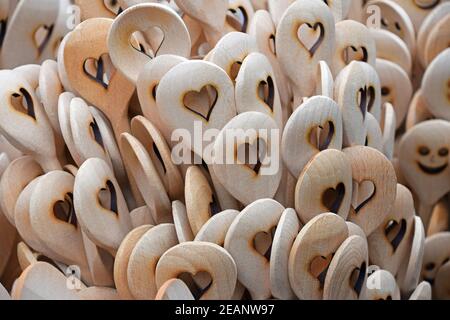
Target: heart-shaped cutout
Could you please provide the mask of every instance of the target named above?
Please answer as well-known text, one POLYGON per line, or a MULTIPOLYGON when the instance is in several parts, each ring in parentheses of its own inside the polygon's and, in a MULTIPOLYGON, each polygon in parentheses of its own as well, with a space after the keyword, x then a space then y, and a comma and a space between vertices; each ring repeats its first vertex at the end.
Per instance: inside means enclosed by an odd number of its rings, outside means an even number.
POLYGON ((104 5, 106 9, 107 9, 114 14, 119 15, 123 10, 120 5, 118 0, 103 0, 104 5))
POLYGON ((369 112, 370 112, 374 104, 375 100, 375 89, 371 86, 367 88, 366 85, 364 88, 360 88, 357 95, 357 101, 364 120, 368 111, 369 112))
POLYGON ((335 132, 335 127, 333 122, 329 120, 326 124, 317 126, 317 127, 312 128, 310 133, 309 140, 311 144, 312 145, 320 151, 323 151, 327 149, 330 145, 334 136, 335 132))
POLYGON ((345 196, 345 186, 343 183, 339 183, 336 188, 330 188, 328 189, 323 193, 322 200, 323 203, 329 211, 330 212, 337 214, 341 206, 343 200, 345 196))
POLYGON ((248 20, 248 15, 245 9, 241 6, 235 9, 233 8, 228 9, 227 15, 226 18, 227 23, 234 29, 241 32, 246 32, 248 26, 249 18, 248 20))
POLYGON ((71 193, 67 193, 64 198, 64 201, 59 201, 54 204, 53 211, 54 215, 57 219, 73 225, 73 226, 77 227, 77 219, 73 203, 73 194, 71 193))
POLYGON ((323 289, 327 272, 330 264, 333 258, 334 254, 330 254, 328 257, 320 256, 317 257, 312 260, 310 264, 310 272, 313 276, 319 280, 320 284, 320 289, 323 289))
POLYGON ((103 138, 102 136, 96 120, 93 117, 93 122, 91 122, 90 127, 92 136, 99 145, 104 149, 105 149, 103 138))
POLYGON ((325 33, 325 31, 322 23, 316 22, 313 26, 309 23, 305 23, 301 24, 298 30, 297 35, 300 42, 309 52, 311 57, 313 56, 323 41, 325 33))
POLYGON ((271 252, 274 235, 276 231, 276 228, 274 228, 269 232, 260 232, 256 234, 253 243, 255 250, 263 256, 269 261, 270 261, 271 252))
POLYGON ((93 80, 100 84, 106 89, 108 89, 110 82, 114 75, 116 70, 111 61, 109 54, 106 53, 101 55, 98 59, 93 58, 89 58, 85 60, 83 68, 86 75, 93 80))
POLYGON ((258 95, 260 98, 271 110, 273 112, 274 108, 275 94, 275 90, 274 83, 272 77, 269 76, 265 81, 261 81, 259 84, 258 89, 258 95))
POLYGON ((210 85, 206 85, 199 91, 190 91, 185 94, 183 100, 184 106, 191 111, 205 119, 207 121, 209 121, 213 110, 217 102, 218 98, 218 91, 214 86, 210 85))
POLYGON ((368 54, 367 50, 364 46, 357 48, 353 46, 348 46, 350 47, 345 48, 343 52, 343 62, 344 60, 345 64, 349 64, 352 61, 358 61, 367 62, 368 60, 368 54))
POLYGON ((153 26, 144 32, 138 31, 133 34, 130 42, 133 48, 138 51, 153 59, 158 55, 158 53, 162 46, 165 39, 165 35, 162 29, 156 26, 153 26))
POLYGON ((14 108, 15 110, 27 115, 36 120, 36 119, 33 100, 30 94, 26 89, 22 88, 21 88, 19 93, 13 93, 11 96, 11 104, 14 108))
POLYGON ((268 40, 269 42, 269 46, 270 50, 275 56, 277 55, 276 46, 276 38, 275 34, 271 34, 268 40))
POLYGON ((204 293, 211 287, 212 283, 212 279, 211 275, 207 272, 198 272, 197 274, 193 275, 189 273, 183 273, 177 277, 182 280, 188 287, 196 300, 200 300, 204 293))
POLYGON ((402 219, 399 224, 397 221, 393 220, 389 221, 384 230, 385 234, 385 235, 392 246, 394 254, 395 253, 398 247, 404 238, 406 234, 407 228, 407 223, 405 219, 402 219))
POLYGON ((352 207, 356 214, 375 197, 376 191, 376 187, 372 181, 365 180, 358 184, 353 180, 353 188, 352 207))
POLYGON ((6 34, 7 28, 7 19, 2 19, 4 20, 0 20, 0 48, 2 47, 4 39, 6 34))
POLYGON ((350 282, 351 286, 357 294, 358 298, 359 297, 363 288, 364 283, 366 275, 366 271, 367 267, 365 262, 363 262, 363 264, 358 268, 354 269, 352 273, 350 278, 350 282))
POLYGON ((53 23, 52 25, 42 25, 36 29, 36 30, 33 36, 34 43, 38 51, 38 55, 40 56, 45 49, 48 44, 51 37, 53 33, 54 27, 53 23))
POLYGON ((114 185, 109 179, 106 183, 106 187, 101 189, 99 192, 98 196, 98 200, 102 207, 118 215, 117 196, 117 194, 114 185))
POLYGON ((264 140, 258 137, 253 143, 246 143, 242 144, 237 147, 237 157, 238 163, 243 164, 252 170, 257 175, 259 174, 265 158, 267 150, 267 146, 264 140))

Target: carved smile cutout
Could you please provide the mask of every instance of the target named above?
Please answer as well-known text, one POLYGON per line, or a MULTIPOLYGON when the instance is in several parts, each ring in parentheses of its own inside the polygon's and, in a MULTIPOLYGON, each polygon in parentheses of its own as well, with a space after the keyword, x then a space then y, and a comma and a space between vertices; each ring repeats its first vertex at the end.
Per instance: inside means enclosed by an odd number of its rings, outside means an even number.
POLYGON ((448 163, 445 163, 444 165, 436 167, 431 167, 424 165, 418 161, 417 162, 417 163, 419 167, 424 173, 432 175, 437 175, 441 173, 448 167, 448 163))

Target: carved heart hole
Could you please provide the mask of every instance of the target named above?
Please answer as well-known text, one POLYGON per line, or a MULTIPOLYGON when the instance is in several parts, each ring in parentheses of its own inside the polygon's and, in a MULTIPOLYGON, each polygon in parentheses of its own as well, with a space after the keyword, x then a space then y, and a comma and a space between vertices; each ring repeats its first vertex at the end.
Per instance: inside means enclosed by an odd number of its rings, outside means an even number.
POLYGON ((240 61, 236 61, 231 65, 230 70, 230 78, 234 83, 240 71, 241 65, 242 67, 242 62, 240 61))
POLYGON ((358 105, 363 116, 363 119, 365 119, 367 112, 370 112, 372 108, 375 101, 375 90, 371 85, 369 88, 365 87, 359 89, 357 96, 357 105, 358 105))
POLYGON ((77 227, 77 219, 73 203, 73 194, 68 192, 65 196, 63 201, 58 201, 54 204, 53 209, 53 213, 54 215, 57 219, 70 224, 76 227, 77 227))
POLYGON ((13 93, 11 96, 11 105, 15 110, 19 112, 27 115, 35 120, 37 120, 36 119, 33 100, 30 94, 26 89, 22 88, 21 88, 18 93, 13 93))
POLYGON ((104 149, 105 149, 102 136, 99 128, 97 123, 95 119, 94 118, 90 125, 90 129, 91 135, 100 146, 104 149))
POLYGON ((114 66, 111 61, 109 54, 106 53, 101 55, 98 59, 93 58, 89 58, 85 60, 84 65, 84 71, 87 76, 96 82, 100 84, 106 89, 108 89, 111 80, 114 76, 116 70, 114 66))
POLYGON ((399 224, 397 221, 393 220, 389 221, 385 227, 385 228, 384 232, 386 237, 392 246, 393 250, 394 254, 395 253, 398 247, 404 238, 405 235, 407 230, 407 223, 405 219, 402 219, 399 224))
POLYGON ((297 31, 297 35, 300 42, 305 49, 309 51, 311 58, 324 40, 325 31, 323 26, 321 22, 316 22, 313 26, 309 23, 305 23, 301 24, 297 31))
POLYGON ((276 48, 276 39, 274 34, 271 34, 268 41, 269 41, 269 48, 272 53, 276 56, 277 55, 276 48))
POLYGON ((40 56, 46 48, 53 33, 54 27, 54 25, 40 25, 35 31, 33 35, 33 38, 35 46, 36 47, 38 52, 38 56, 40 56))
POLYGON ((211 85, 206 85, 199 91, 190 91, 185 94, 183 100, 184 106, 191 111, 201 117, 208 122, 213 111, 218 99, 218 92, 216 88, 211 85))
POLYGON ((365 262, 363 262, 361 266, 359 268, 355 268, 352 272, 350 278, 350 285, 357 294, 358 298, 359 297, 363 288, 364 282, 366 277, 366 273, 367 267, 365 262))
POLYGON ((372 181, 365 180, 360 183, 353 181, 352 207, 356 214, 358 214, 360 210, 372 200, 376 194, 376 187, 372 181))
POLYGON ((106 9, 107 9, 111 12, 116 15, 120 14, 123 10, 120 6, 118 2, 118 0, 103 0, 104 5, 106 9))
POLYGON ((272 113, 274 109, 275 89, 274 84, 272 77, 268 76, 266 80, 261 81, 258 86, 258 96, 270 109, 272 113))
POLYGON ((321 125, 312 128, 310 132, 309 139, 310 144, 320 151, 326 150, 331 143, 335 133, 335 127, 333 121, 328 121, 325 125, 321 125))
POLYGON ((319 280, 320 284, 320 289, 323 290, 326 276, 329 268, 329 266, 333 258, 334 254, 334 253, 327 256, 329 257, 321 256, 316 257, 311 261, 310 266, 310 272, 315 278, 319 280))
POLYGON ((3 42, 6 34, 7 28, 7 19, 2 19, 4 20, 0 20, 0 48, 2 48, 3 42))
POLYGON ((342 202, 345 196, 345 186, 343 183, 339 183, 336 188, 330 188, 325 191, 322 196, 322 202, 329 211, 330 212, 337 214, 342 204, 342 202))
POLYGON ((269 261, 270 261, 272 245, 273 239, 276 231, 276 227, 267 232, 261 232, 257 233, 253 240, 253 246, 257 252, 263 256, 269 261))
POLYGON ((194 275, 187 272, 180 274, 177 278, 183 281, 188 287, 196 300, 199 300, 208 289, 212 286, 213 280, 209 273, 205 271, 201 271, 194 275))
POLYGON ((133 33, 130 42, 133 48, 138 51, 144 54, 150 58, 153 58, 157 56, 160 49, 165 39, 165 35, 161 28, 157 27, 158 26, 153 26, 145 31, 145 33, 138 31, 133 33))
POLYGON ((100 205, 104 208, 118 215, 117 196, 116 190, 114 185, 109 179, 106 183, 106 187, 101 189, 100 190, 98 194, 98 200, 100 205))
POLYGON ((236 157, 239 164, 244 164, 250 169, 257 175, 258 175, 261 169, 263 162, 267 155, 267 145, 265 141, 261 138, 257 138, 251 143, 247 142, 242 144, 238 146, 236 151, 237 153, 236 157))
POLYGON ((361 47, 357 48, 353 46, 348 46, 350 47, 345 48, 343 52, 343 60, 347 66, 350 62, 354 61, 358 61, 367 62, 368 60, 368 53, 366 48, 365 47, 361 47))
POLYGON ((226 20, 229 25, 234 29, 238 31, 246 33, 247 29, 249 20, 248 15, 245 9, 241 6, 240 5, 237 9, 232 8, 228 9, 227 15, 226 16, 226 20))

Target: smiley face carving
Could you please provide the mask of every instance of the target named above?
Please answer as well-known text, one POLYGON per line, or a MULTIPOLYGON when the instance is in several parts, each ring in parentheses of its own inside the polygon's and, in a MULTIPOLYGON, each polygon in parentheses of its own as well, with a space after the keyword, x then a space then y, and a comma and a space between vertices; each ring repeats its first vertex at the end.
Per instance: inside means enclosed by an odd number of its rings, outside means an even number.
POLYGON ((421 202, 431 205, 435 203, 450 190, 450 186, 449 177, 450 171, 448 163, 448 156, 450 145, 450 141, 449 137, 450 131, 450 127, 446 121, 440 120, 430 120, 421 123, 415 126, 407 132, 401 141, 399 153, 400 167, 403 174, 408 183, 418 196, 421 202))

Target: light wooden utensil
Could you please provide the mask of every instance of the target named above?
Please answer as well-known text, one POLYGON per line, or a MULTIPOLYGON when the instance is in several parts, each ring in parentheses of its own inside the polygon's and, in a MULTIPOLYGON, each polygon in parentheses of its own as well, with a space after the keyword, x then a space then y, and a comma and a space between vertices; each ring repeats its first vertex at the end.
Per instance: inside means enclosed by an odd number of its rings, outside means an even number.
POLYGON ((169 144, 171 144, 171 133, 161 121, 159 110, 156 100, 156 95, 160 81, 167 72, 179 63, 187 61, 185 58, 174 55, 160 55, 148 62, 143 68, 137 80, 137 91, 143 114, 148 119, 160 130, 169 144))
POLYGON ((141 70, 150 59, 158 55, 165 54, 172 54, 185 57, 189 57, 191 49, 191 42, 189 33, 182 19, 171 9, 164 5, 156 3, 145 3, 135 5, 127 9, 118 16, 114 21, 109 32, 108 39, 108 46, 112 62, 131 82, 136 83, 141 70), (134 32, 140 31, 146 40, 152 43, 156 42, 154 28, 163 34, 162 41, 155 46, 151 46, 153 53, 151 57, 135 49, 129 41, 134 32))
MULTIPOLYGON (((270 258, 267 258, 266 252, 261 252, 257 250, 257 236, 263 233, 270 237, 270 242, 272 242, 272 231, 277 225, 285 208, 275 201, 271 199, 262 199, 253 203, 247 207, 235 218, 228 231, 225 240, 225 248, 231 255, 236 263, 238 274, 238 279, 249 291, 253 299, 258 300, 271 298, 272 295, 270 283, 270 258)), ((270 248, 270 245, 265 249, 270 248)))
POLYGON ((121 299, 130 300, 136 299, 135 298, 130 291, 128 284, 128 268, 129 260, 133 250, 138 242, 146 232, 153 227, 150 225, 143 225, 131 231, 123 240, 118 250, 115 258, 114 267, 114 282, 118 293, 121 299))
POLYGON ((120 72, 115 69, 110 61, 107 41, 107 37, 114 20, 103 18, 96 18, 87 20, 78 25, 65 39, 58 58, 60 76, 65 74, 70 85, 74 90, 78 94, 90 104, 101 110, 109 120, 114 131, 117 142, 122 132, 129 132, 130 128, 128 117, 128 104, 134 92, 134 85, 120 72))
POLYGON ((1 99, 0 118, 1 118, 0 125, 3 135, 17 148, 23 152, 32 156, 36 159, 46 172, 61 169, 61 164, 58 162, 53 131, 47 116, 32 87, 20 73, 9 71, 2 71, 0 74, 1 99), (26 132, 22 128, 27 128, 26 132))
POLYGON ((353 189, 353 198, 348 220, 358 224, 368 236, 381 224, 386 216, 391 210, 395 202, 397 180, 394 169, 391 163, 381 152, 369 147, 358 146, 343 150, 352 167, 353 189), (377 168, 376 171, 368 168, 377 168))
MULTIPOLYGON (((194 138, 195 127, 200 125, 204 133, 209 129, 221 130, 236 114, 234 91, 233 85, 227 74, 219 67, 211 63, 203 61, 188 61, 174 66, 160 81, 156 95, 156 102, 162 122, 170 133, 177 129, 186 129, 194 138), (187 77, 192 80, 188 82, 179 80, 187 77)), ((189 142, 183 139, 182 143, 186 148, 191 149, 199 156, 203 158, 205 148, 209 144, 205 141, 200 144, 195 143, 192 147, 189 142)), ((209 157, 205 158, 208 164, 209 157)))
POLYGON ((395 203, 391 210, 385 218, 383 222, 368 238, 370 261, 385 270, 396 276, 399 269, 402 263, 407 257, 412 242, 415 212, 413 199, 409 190, 402 185, 398 184, 395 203))
POLYGON ((16 282, 13 290, 12 297, 15 300, 80 300, 80 297, 76 291, 68 289, 68 278, 56 268, 49 264, 44 262, 38 262, 31 265, 24 271, 16 282))
POLYGON ((119 185, 113 174, 112 169, 103 160, 96 158, 89 159, 81 166, 75 179, 74 190, 74 204, 78 220, 83 230, 86 234, 94 243, 107 251, 114 256, 124 238, 132 228, 131 220, 127 206, 119 185))
POLYGON ((257 53, 251 53, 243 61, 238 75, 236 79, 235 88, 236 103, 237 113, 242 113, 252 111, 257 111, 265 114, 273 118, 281 130, 284 126, 283 119, 283 115, 278 87, 276 80, 275 75, 269 60, 263 54, 257 53))
POLYGON ((290 103, 291 97, 291 90, 289 82, 286 76, 282 70, 277 56, 276 45, 276 28, 271 16, 270 13, 264 10, 259 10, 255 12, 249 26, 248 33, 255 38, 259 51, 265 55, 269 60, 273 68, 282 106, 283 109, 287 109, 290 103))
POLYGON ((0 206, 1 210, 11 225, 15 226, 15 205, 20 194, 29 183, 37 177, 43 174, 43 170, 33 158, 29 156, 24 156, 11 162, 2 175, 0 182, 0 206))
POLYGON ((295 2, 287 9, 278 26, 275 40, 276 42, 276 50, 280 64, 284 72, 292 82, 292 88, 294 95, 294 107, 298 106, 304 97, 310 97, 315 90, 314 81, 318 65, 321 60, 331 63, 335 44, 335 27, 332 13, 325 3, 312 0, 295 2))
POLYGON ((367 239, 356 236, 352 236, 343 242, 335 254, 329 266, 325 280, 323 294, 324 300, 357 300, 363 297, 362 292, 366 286, 367 277, 368 255, 367 239))
POLYGON ((118 12, 119 8, 115 5, 110 6, 113 2, 117 3, 117 1, 99 0, 74 0, 75 4, 80 8, 81 17, 80 17, 82 21, 93 18, 102 17, 107 18, 111 18, 111 19, 115 18, 118 12))
POLYGON ((237 276, 236 264, 230 254, 223 248, 215 244, 203 242, 186 242, 178 245, 170 249, 161 257, 156 268, 156 281, 158 289, 168 280, 172 279, 183 273, 187 273, 193 275, 203 272, 209 273, 211 277, 211 283, 203 293, 200 298, 201 300, 230 299, 236 286, 237 276))
POLYGON ((409 259, 404 259, 402 266, 399 271, 397 278, 397 282, 400 288, 403 295, 407 295, 413 292, 419 283, 422 265, 421 265, 420 261, 423 261, 424 254, 425 238, 425 232, 423 224, 421 218, 416 216, 415 219, 413 240, 412 243, 409 259))
POLYGON ((185 193, 187 217, 194 237, 195 237, 206 222, 216 213, 220 212, 217 202, 214 195, 214 192, 205 176, 198 166, 190 166, 186 173, 185 184, 185 193))
POLYGON ((281 143, 281 150, 284 162, 291 173, 295 177, 299 177, 303 169, 313 156, 327 149, 342 149, 343 130, 342 125, 342 115, 339 107, 332 99, 322 96, 317 96, 309 99, 293 112, 286 124, 281 143))
POLYGON ((433 205, 448 192, 450 186, 448 180, 449 173, 448 162, 448 151, 450 147, 450 143, 447 138, 450 127, 446 121, 440 120, 430 120, 418 124, 412 128, 403 136, 399 146, 399 154, 400 168, 402 173, 409 185, 420 200, 421 207, 418 208, 418 213, 422 217, 425 227, 429 223, 431 208, 427 208, 433 205))
POLYGON ((347 65, 353 60, 365 62, 375 67, 376 51, 376 44, 374 39, 371 35, 368 28, 364 24, 351 20, 345 20, 336 23, 335 30, 336 43, 333 58, 334 66, 333 70, 335 75, 336 75, 347 65))
POLYGON ((187 214, 186 206, 182 202, 177 200, 172 203, 172 211, 174 223, 179 243, 188 242, 194 240, 194 236, 191 228, 187 214))
POLYGON ((397 122, 396 126, 399 128, 403 123, 406 117, 413 92, 413 87, 407 73, 398 65, 390 61, 382 59, 376 59, 376 70, 380 79, 382 103, 390 102, 395 110, 397 122))
POLYGON ((270 258, 270 278, 272 295, 278 299, 287 300, 292 300, 296 298, 295 294, 292 290, 289 280, 289 256, 295 240, 302 226, 294 209, 289 208, 284 211, 278 223, 273 239, 270 258))
POLYGON ((335 81, 335 100, 341 108, 344 129, 343 136, 344 146, 365 145, 367 133, 364 123, 366 115, 369 111, 377 120, 381 118, 381 92, 379 78, 374 68, 367 64, 362 62, 353 61, 340 72, 335 81))
POLYGON ((312 158, 300 175, 296 186, 295 195, 295 207, 298 215, 301 222, 305 224, 318 215, 325 212, 331 212, 340 216, 344 219, 347 219, 352 201, 352 170, 351 163, 347 158, 345 154, 340 151, 330 149, 319 153, 312 158))
POLYGON ((3 41, 1 53, 1 64, 3 68, 11 68, 30 63, 41 63, 47 59, 51 58, 55 58, 60 41, 68 33, 67 22, 69 16, 68 7, 70 4, 70 0, 43 0, 38 2, 31 0, 25 0, 18 3, 8 23, 8 28, 3 41))
POLYGON ((289 261, 289 279, 293 290, 299 299, 308 300, 321 300, 323 297, 323 291, 329 265, 332 260, 335 253, 348 236, 348 229, 344 220, 338 215, 331 213, 323 213, 310 220, 300 231, 296 239, 290 252, 289 261))
POLYGON ((448 68, 446 68, 450 60, 450 48, 440 53, 432 63, 430 64, 425 73, 422 82, 422 94, 426 102, 428 110, 435 116, 446 120, 450 120, 450 112, 447 110, 450 105, 449 94, 450 86, 450 72, 448 68))
MULTIPOLYGON (((150 300, 154 299, 158 291, 157 282, 157 273, 156 268, 164 253, 178 244, 177 236, 174 224, 161 224, 151 228, 137 240, 134 247, 129 255, 127 269, 128 289, 133 297, 140 300, 150 300)), ((178 264, 172 266, 174 269, 178 264)), ((174 276, 177 277, 179 273, 174 276)))

